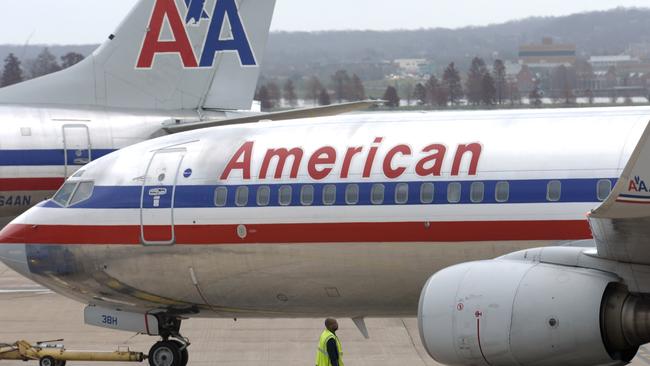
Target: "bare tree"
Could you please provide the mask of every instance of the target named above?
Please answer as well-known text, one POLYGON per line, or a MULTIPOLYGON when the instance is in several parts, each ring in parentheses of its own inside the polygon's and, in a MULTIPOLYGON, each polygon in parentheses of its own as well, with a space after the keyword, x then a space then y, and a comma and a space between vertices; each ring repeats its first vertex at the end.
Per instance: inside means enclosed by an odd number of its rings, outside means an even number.
POLYGON ((571 104, 575 103, 575 98, 574 89, 576 84, 577 76, 575 68, 561 65, 554 69, 551 77, 552 91, 551 93, 554 100, 567 104, 571 104))
POLYGON ((540 88, 539 81, 535 80, 534 88, 531 91, 529 95, 530 104, 536 107, 540 107, 542 104, 542 100, 543 94, 540 88))
POLYGON ((426 88, 422 83, 418 83, 415 87, 413 94, 413 96, 416 100, 419 105, 423 105, 427 104, 427 92, 426 88))
POLYGON ((322 88, 319 94, 319 98, 318 99, 319 105, 323 106, 330 105, 331 103, 331 98, 329 93, 326 88, 322 88))
POLYGON ((486 105, 493 105, 495 101, 496 91, 495 85, 495 81, 488 71, 482 76, 481 87, 481 101, 486 105))
POLYGON ((273 81, 271 81, 266 84, 268 91, 269 98, 273 106, 273 108, 279 106, 282 98, 282 93, 277 83, 273 81))
POLYGON ((331 77, 336 99, 337 99, 338 103, 342 103, 344 99, 345 100, 350 100, 352 92, 351 91, 351 79, 346 70, 339 70, 331 77))
POLYGON ((366 99, 365 87, 364 86, 363 82, 357 74, 353 74, 351 81, 351 91, 350 100, 354 101, 358 101, 366 99))
POLYGON ((443 76, 443 80, 446 90, 448 94, 449 102, 456 105, 462 96, 463 92, 461 82, 460 75, 456 68, 454 63, 452 61, 447 67, 444 72, 443 76))
POLYGON ((474 57, 471 63, 470 70, 469 68, 466 84, 467 97, 469 102, 474 105, 479 105, 483 99, 483 82, 484 76, 487 72, 487 68, 483 59, 478 57, 474 57))
POLYGON ((288 79, 283 88, 283 98, 288 105, 292 107, 298 106, 297 105, 297 98, 298 100, 295 90, 295 86, 292 80, 288 79))
POLYGON ((386 106, 393 108, 395 108, 399 107, 400 103, 400 99, 396 88, 392 86, 388 86, 384 94, 383 98, 386 102, 386 106))
POLYGON ((255 97, 256 100, 260 101, 262 110, 269 110, 273 108, 274 106, 271 99, 269 95, 269 91, 266 85, 262 85, 258 90, 255 97))
POLYGON ((3 70, 0 80, 0 87, 9 86, 23 81, 23 72, 21 68, 21 63, 17 57, 11 52, 6 59, 3 70))
POLYGON ((506 69, 505 65, 503 61, 499 59, 494 61, 493 68, 494 83, 495 87, 496 96, 496 103, 500 105, 504 103, 505 98, 507 91, 506 69))
POLYGON ((60 57, 62 58, 61 59, 61 68, 64 69, 68 68, 80 62, 84 59, 84 55, 74 52, 70 52, 60 57))
POLYGON ((34 78, 49 74, 61 70, 61 68, 57 62, 56 57, 50 52, 48 48, 44 48, 43 50, 37 57, 32 64, 30 68, 30 74, 32 78, 34 78))
POLYGON ((307 99, 311 99, 314 105, 319 104, 320 99, 322 90, 324 89, 322 84, 320 80, 317 76, 312 76, 307 83, 307 99))

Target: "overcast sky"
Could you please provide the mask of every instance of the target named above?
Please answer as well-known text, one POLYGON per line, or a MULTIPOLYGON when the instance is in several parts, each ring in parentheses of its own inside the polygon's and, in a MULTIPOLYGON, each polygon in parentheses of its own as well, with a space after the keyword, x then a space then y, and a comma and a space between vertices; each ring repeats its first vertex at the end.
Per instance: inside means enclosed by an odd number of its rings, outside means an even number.
MULTIPOLYGON (((547 0, 533 1, 511 0, 492 1, 478 0, 278 0, 272 30, 306 30, 372 29, 377 30, 431 28, 436 27, 455 28, 470 25, 483 25, 534 16, 549 15, 563 15, 585 11, 610 9, 619 6, 650 6, 649 0, 547 0)), ((0 44, 10 43, 17 44, 32 43, 77 44, 101 42, 114 30, 136 0, 2 0, 0 15, 0 44)))

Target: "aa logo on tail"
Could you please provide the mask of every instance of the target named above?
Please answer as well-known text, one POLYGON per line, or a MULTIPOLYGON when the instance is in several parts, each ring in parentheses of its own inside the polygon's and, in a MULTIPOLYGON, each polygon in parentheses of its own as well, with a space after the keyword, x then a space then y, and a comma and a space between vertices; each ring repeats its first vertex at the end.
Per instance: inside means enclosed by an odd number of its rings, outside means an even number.
POLYGON ((639 177, 640 176, 635 176, 634 179, 629 181, 628 191, 631 192, 638 192, 636 193, 643 192, 649 192, 648 188, 644 180, 639 177))
POLYGON ((136 69, 147 69, 152 68, 156 54, 178 54, 184 68, 212 68, 217 52, 233 52, 237 53, 242 66, 258 66, 252 49, 235 0, 217 0, 211 13, 206 7, 207 0, 184 0, 185 6, 185 15, 182 14, 175 0, 156 0, 137 63, 136 69), (198 56, 192 46, 188 32, 188 27, 200 25, 204 21, 209 23, 208 29, 203 46, 198 56), (166 20, 173 39, 169 40, 160 40, 166 20), (221 33, 223 28, 231 30, 232 37, 225 39, 221 39, 221 33))

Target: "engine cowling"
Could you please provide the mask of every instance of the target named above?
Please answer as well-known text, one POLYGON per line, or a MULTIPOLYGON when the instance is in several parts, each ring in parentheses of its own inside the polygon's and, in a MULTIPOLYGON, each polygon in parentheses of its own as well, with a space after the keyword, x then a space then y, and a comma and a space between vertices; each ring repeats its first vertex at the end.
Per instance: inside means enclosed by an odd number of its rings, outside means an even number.
POLYGON ((489 366, 512 365, 575 365, 623 365, 633 358, 640 345, 650 341, 650 307, 647 300, 631 295, 616 276, 602 271, 531 262, 507 260, 492 260, 467 263, 447 268, 433 275, 425 285, 420 300, 418 319, 421 337, 427 351, 436 361, 449 365, 484 365, 489 366))

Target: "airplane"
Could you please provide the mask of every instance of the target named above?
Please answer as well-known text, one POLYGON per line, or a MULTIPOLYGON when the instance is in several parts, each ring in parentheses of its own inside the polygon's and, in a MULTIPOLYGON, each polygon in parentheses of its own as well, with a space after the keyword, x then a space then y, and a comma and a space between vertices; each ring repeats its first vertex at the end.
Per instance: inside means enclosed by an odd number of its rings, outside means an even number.
POLYGON ((324 115, 333 115, 368 107, 370 103, 364 102, 263 114, 251 110, 276 0, 196 0, 139 0, 119 27, 92 55, 73 67, 56 73, 0 89, 0 118, 4 123, 0 138, 0 228, 28 208, 53 195, 63 182, 83 165, 120 148, 155 137, 208 126, 324 115))
POLYGON ((213 127, 166 136, 136 144, 93 161, 72 175, 53 197, 26 212, 0 231, 0 260, 37 283, 87 305, 83 313, 86 324, 160 337, 148 353, 151 366, 187 365, 189 340, 181 333, 184 318, 246 318, 349 317, 366 334, 365 317, 417 316, 422 341, 431 357, 446 365, 623 365, 630 362, 642 344, 650 342, 650 251, 646 248, 649 226, 650 107, 407 113, 374 113, 213 127))

